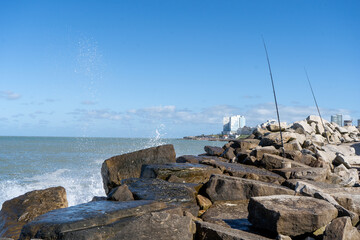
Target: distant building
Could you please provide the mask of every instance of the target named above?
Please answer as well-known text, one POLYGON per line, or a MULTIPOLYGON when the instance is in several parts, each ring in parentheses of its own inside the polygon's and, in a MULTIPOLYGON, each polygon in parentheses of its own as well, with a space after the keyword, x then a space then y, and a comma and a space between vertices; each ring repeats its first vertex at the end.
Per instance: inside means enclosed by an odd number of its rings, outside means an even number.
POLYGON ((343 116, 340 114, 335 114, 337 115, 332 115, 331 118, 331 122, 334 123, 338 124, 339 126, 343 126, 342 124, 343 120, 343 116))
POLYGON ((344 120, 344 126, 352 126, 352 120, 344 120))
POLYGON ((357 127, 360 128, 360 119, 358 119, 357 127))
POLYGON ((236 116, 224 117, 223 120, 223 134, 227 135, 228 134, 236 134, 239 129, 244 127, 246 123, 245 117, 240 115, 234 115, 236 116))

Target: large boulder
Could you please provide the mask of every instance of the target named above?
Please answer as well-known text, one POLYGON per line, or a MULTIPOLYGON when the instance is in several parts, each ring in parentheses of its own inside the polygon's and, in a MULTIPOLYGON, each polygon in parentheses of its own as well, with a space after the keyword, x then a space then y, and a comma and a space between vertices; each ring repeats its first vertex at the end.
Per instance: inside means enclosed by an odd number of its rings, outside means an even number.
POLYGON ((285 187, 277 185, 278 184, 267 183, 259 181, 234 177, 223 175, 212 175, 206 187, 206 191, 211 201, 228 200, 226 201, 240 200, 244 200, 249 199, 256 196, 263 196, 285 194, 293 195, 294 191, 285 187))
POLYGON ((211 156, 218 156, 218 157, 222 155, 224 151, 224 149, 220 147, 212 146, 205 146, 204 149, 207 154, 211 156))
POLYGON ((353 227, 351 223, 351 221, 349 217, 341 217, 335 219, 327 226, 325 231, 324 234, 323 240, 359 240, 360 238, 360 234, 357 228, 353 227))
POLYGON ((142 164, 159 164, 175 162, 176 158, 176 154, 173 145, 163 145, 161 146, 145 149, 138 151, 121 155, 115 156, 104 161, 102 165, 101 172, 104 188, 107 195, 114 187, 119 186, 122 179, 132 178, 136 178, 140 177, 141 170, 142 164))
POLYGON ((279 132, 275 132, 264 136, 262 139, 259 144, 261 146, 281 146, 281 138, 282 135, 283 142, 284 144, 296 139, 297 135, 295 133, 289 132, 282 132, 281 137, 280 134, 279 132))
POLYGON ((331 204, 325 201, 309 197, 284 195, 274 195, 276 196, 255 197, 250 199, 248 208, 249 212, 249 221, 256 227, 289 236, 296 236, 313 232, 318 229, 325 226, 333 219, 337 216, 338 212, 336 208, 331 204))
POLYGON ((305 134, 312 135, 310 134, 315 133, 315 129, 310 125, 309 125, 307 121, 303 120, 302 121, 298 121, 293 123, 292 128, 295 129, 296 132, 300 134, 305 134))
POLYGON ((61 208, 66 208, 68 205, 65 188, 61 187, 54 187, 42 190, 38 190, 32 191, 20 196, 10 200, 4 202, 1 209, 0 214, 0 237, 7 237, 17 239, 19 237, 22 227, 27 223, 39 216, 50 211, 61 208))
POLYGON ((124 239, 131 240, 156 238, 157 239, 192 239, 195 232, 195 227, 190 217, 182 216, 182 211, 178 208, 168 208, 165 203, 149 201, 133 201, 127 202, 99 201, 82 204, 50 212, 41 216, 24 226, 22 230, 20 239, 28 240, 32 238, 51 239, 82 239, 86 240, 97 239, 124 239))
POLYGON ((306 165, 299 162, 294 161, 290 159, 285 158, 281 156, 270 154, 264 153, 263 157, 259 162, 259 164, 260 166, 265 168, 266 169, 279 169, 285 167, 283 166, 294 167, 301 167, 308 168, 310 167, 306 165))
POLYGON ((200 240, 270 240, 270 238, 268 238, 255 234, 235 229, 224 227, 216 224, 205 222, 200 221, 196 221, 196 232, 195 239, 200 240))
POLYGON ((169 180, 172 176, 177 182, 198 183, 206 183, 212 174, 220 174, 223 172, 219 169, 206 165, 201 164, 181 163, 170 163, 168 164, 159 164, 143 165, 140 178, 157 178, 165 180, 169 180))

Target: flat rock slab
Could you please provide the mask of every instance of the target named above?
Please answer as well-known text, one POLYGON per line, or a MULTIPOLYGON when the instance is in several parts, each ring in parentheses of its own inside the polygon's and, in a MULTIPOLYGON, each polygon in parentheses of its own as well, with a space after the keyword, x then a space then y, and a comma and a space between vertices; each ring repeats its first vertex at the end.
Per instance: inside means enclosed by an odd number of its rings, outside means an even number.
MULTIPOLYGON (((314 186, 323 190, 326 189, 330 189, 328 190, 332 191, 331 189, 335 188, 339 188, 341 187, 340 185, 323 182, 318 182, 310 180, 305 179, 301 179, 301 183, 302 182, 308 183, 314 186)), ((299 183, 299 179, 289 179, 284 182, 283 185, 290 188, 291 189, 295 190, 295 188, 298 181, 299 183)))
POLYGON ((328 173, 328 169, 324 168, 310 168, 306 167, 308 168, 289 168, 275 169, 272 171, 287 179, 304 179, 316 181, 323 182, 325 181, 328 173))
POLYGON ((263 167, 270 170, 273 169, 278 169, 283 168, 283 164, 288 165, 291 167, 305 167, 303 168, 310 167, 306 165, 298 162, 296 162, 290 159, 285 158, 281 156, 270 154, 265 153, 264 152, 263 157, 259 162, 261 167, 263 167))
POLYGON ((196 202, 195 196, 197 192, 195 191, 196 184, 172 183, 161 179, 145 178, 133 178, 129 179, 122 180, 121 184, 126 184, 131 192, 132 192, 135 199, 140 200, 153 200, 169 202, 196 202))
POLYGON ((278 183, 280 184, 285 181, 285 179, 277 174, 274 173, 265 169, 257 168, 258 167, 237 163, 228 163, 220 161, 218 161, 211 159, 213 160, 201 160, 200 163, 210 165, 218 168, 222 170, 224 174, 228 174, 231 176, 243 178, 247 178, 261 181, 266 182, 274 183, 278 183))
POLYGON ((256 196, 263 196, 285 194, 294 195, 294 191, 288 188, 275 184, 269 183, 253 180, 223 175, 212 175, 207 185, 206 191, 211 201, 223 201, 244 200, 249 199, 256 196))
POLYGON ((1 209, 0 214, 0 237, 7 237, 11 238, 18 239, 22 228, 25 224, 31 221, 38 216, 50 211, 61 208, 64 208, 68 206, 65 189, 62 187, 54 187, 42 190, 37 190, 29 192, 25 194, 4 202, 1 209))
POLYGON ((240 201, 218 201, 213 204, 201 217, 204 221, 216 224, 223 226, 245 231, 248 230, 250 224, 247 219, 248 215, 248 206, 249 200, 242 200, 240 201))
POLYGON ((219 161, 228 162, 228 159, 223 158, 219 157, 212 156, 208 156, 200 155, 202 156, 188 155, 185 155, 178 157, 176 160, 177 163, 188 163, 199 164, 201 161, 206 160, 215 160, 219 161))
POLYGON ((248 208, 249 212, 249 220, 255 227, 268 230, 280 234, 291 236, 296 236, 313 232, 318 229, 325 226, 333 219, 337 216, 338 212, 336 208, 331 204, 325 201, 309 197, 282 195, 276 195, 278 196, 255 197, 250 199, 248 208))
POLYGON ((111 190, 117 186, 119 186, 122 179, 132 178, 136 178, 140 177, 141 170, 142 164, 159 164, 175 162, 176 158, 176 154, 173 145, 164 145, 156 147, 141 150, 121 155, 115 156, 104 161, 102 165, 101 172, 104 188, 107 195, 111 190))
POLYGON ((165 180, 169 180, 169 178, 176 179, 177 182, 198 183, 206 183, 212 174, 221 174, 222 172, 220 169, 205 165, 201 164, 183 163, 168 163, 170 164, 143 165, 140 178, 157 178, 165 180))
MULTIPOLYGON (((78 205, 67 208, 59 209, 49 212, 41 216, 24 226, 22 230, 20 239, 42 238, 43 239, 84 239, 84 237, 74 238, 74 236, 80 236, 79 233, 83 233, 85 237, 89 235, 85 231, 96 229, 101 235, 99 227, 113 224, 121 219, 142 215, 146 213, 163 209, 167 207, 165 203, 150 201, 131 201, 125 202, 103 201, 97 201, 78 205)), ((94 239, 94 237, 91 237, 87 239, 94 239)), ((102 237, 97 239, 106 239, 102 237)))
POLYGON ((270 240, 270 238, 268 238, 258 235, 235 229, 225 227, 215 224, 206 222, 196 221, 196 234, 195 239, 200 240, 270 240))

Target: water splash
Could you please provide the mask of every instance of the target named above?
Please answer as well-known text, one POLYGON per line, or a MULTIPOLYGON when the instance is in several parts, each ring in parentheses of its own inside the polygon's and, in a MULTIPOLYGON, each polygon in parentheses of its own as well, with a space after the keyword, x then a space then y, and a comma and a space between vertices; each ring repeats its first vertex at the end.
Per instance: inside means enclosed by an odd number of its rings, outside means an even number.
POLYGON ((151 137, 146 145, 147 148, 154 147, 161 145, 167 144, 167 143, 164 138, 164 136, 167 134, 163 131, 165 131, 165 126, 164 124, 160 124, 155 130, 155 136, 151 137))

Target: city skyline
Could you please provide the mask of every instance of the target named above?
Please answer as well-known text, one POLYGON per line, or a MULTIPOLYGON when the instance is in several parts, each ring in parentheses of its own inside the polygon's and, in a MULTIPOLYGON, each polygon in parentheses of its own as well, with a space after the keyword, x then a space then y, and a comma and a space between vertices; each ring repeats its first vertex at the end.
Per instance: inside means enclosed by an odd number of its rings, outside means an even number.
POLYGON ((178 137, 219 132, 223 116, 240 113, 246 117, 248 126, 255 126, 269 119, 276 119, 276 114, 267 64, 261 36, 265 38, 270 58, 278 101, 281 121, 290 123, 317 114, 304 71, 306 66, 323 118, 329 120, 333 114, 341 114, 354 120, 360 119, 359 105, 360 49, 359 44, 360 2, 354 0, 346 1, 284 1, 198 1, 110 1, 104 2, 90 1, 47 1, 25 2, 4 0, 0 2, 0 25, 2 32, 0 39, 0 136, 78 136, 111 137, 152 137, 159 134, 163 137, 178 137))

